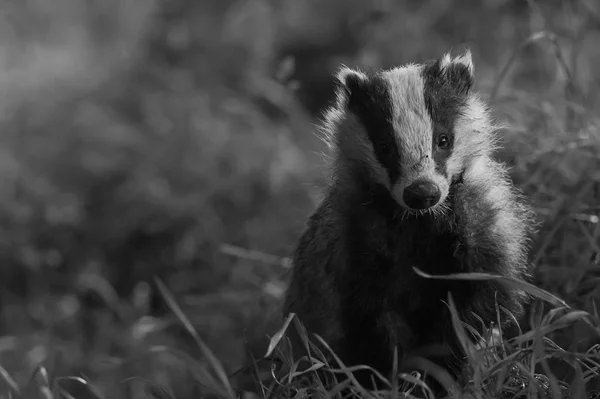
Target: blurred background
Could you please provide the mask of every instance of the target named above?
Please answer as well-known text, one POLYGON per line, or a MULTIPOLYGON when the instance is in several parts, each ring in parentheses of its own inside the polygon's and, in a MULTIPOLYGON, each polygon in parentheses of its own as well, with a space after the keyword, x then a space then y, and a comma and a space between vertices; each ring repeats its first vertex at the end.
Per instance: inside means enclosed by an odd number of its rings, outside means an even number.
MULTIPOLYGON (((473 51, 478 89, 493 104, 498 121, 508 126, 502 132, 505 147, 498 156, 510 164, 514 180, 530 197, 541 223, 532 248, 536 284, 589 311, 600 296, 600 132, 598 93, 600 86, 600 4, 593 0, 248 0, 3 0, 0 4, 0 366, 18 383, 27 386, 41 364, 52 376, 86 376, 107 398, 146 398, 143 385, 125 378, 137 376, 162 385, 177 397, 191 397, 196 388, 193 369, 163 348, 182 351, 201 365, 205 359, 158 292, 153 277, 158 277, 169 289, 187 317, 230 374, 246 363, 249 349, 261 357, 270 335, 277 327, 286 261, 319 197, 323 148, 314 128, 332 97, 332 75, 341 64, 374 69, 435 58, 452 49, 454 56, 468 47, 473 51)), ((582 327, 571 329, 564 341, 590 346, 591 334, 582 327)), ((9 388, 0 378, 0 393, 9 388)))

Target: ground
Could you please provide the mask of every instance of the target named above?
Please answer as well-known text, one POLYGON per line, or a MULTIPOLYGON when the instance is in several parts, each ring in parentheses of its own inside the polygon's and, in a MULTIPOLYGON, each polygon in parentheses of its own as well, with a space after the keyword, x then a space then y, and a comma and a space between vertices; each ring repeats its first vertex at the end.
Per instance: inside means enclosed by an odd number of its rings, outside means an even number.
MULTIPOLYGON (((593 377, 597 367, 580 359, 595 355, 599 322, 594 301, 600 296, 600 129, 599 112, 600 8, 594 1, 438 0, 383 1, 341 0, 203 0, 105 0, 97 3, 74 0, 5 0, 0 6, 0 127, 0 397, 61 397, 148 398, 148 384, 156 397, 191 398, 214 387, 220 397, 230 397, 227 385, 252 387, 252 372, 231 375, 254 356, 263 356, 282 321, 277 319, 287 261, 305 221, 319 199, 322 145, 314 127, 332 96, 332 73, 342 64, 362 68, 380 68, 438 57, 451 49, 454 55, 470 47, 476 67, 476 87, 493 106, 498 121, 505 125, 500 158, 510 164, 513 180, 530 198, 540 222, 530 257, 536 268, 533 284, 546 291, 530 290, 545 307, 534 307, 521 325, 523 333, 514 352, 531 352, 521 373, 538 373, 569 385, 573 398, 585 382, 589 390, 598 389, 593 377), (556 359, 544 363, 541 341, 556 359), (568 309, 548 292, 566 302, 568 309)), ((478 398, 477 390, 496 369, 474 356, 472 394, 478 398)), ((281 385, 299 387, 300 376, 281 385)))

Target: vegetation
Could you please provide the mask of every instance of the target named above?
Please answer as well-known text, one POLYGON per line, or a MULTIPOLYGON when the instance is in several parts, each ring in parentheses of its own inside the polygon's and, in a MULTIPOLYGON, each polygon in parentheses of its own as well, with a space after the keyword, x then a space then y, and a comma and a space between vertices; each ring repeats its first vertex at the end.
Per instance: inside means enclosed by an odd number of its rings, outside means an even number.
MULTIPOLYGON (((377 68, 434 58, 450 50, 472 49, 479 91, 492 103, 499 121, 506 124, 501 158, 512 165, 513 180, 528 194, 541 222, 533 242, 532 261, 537 267, 530 292, 537 298, 513 341, 495 335, 496 348, 472 353, 463 398, 538 397, 545 388, 580 398, 597 387, 599 318, 595 301, 600 295, 600 100, 597 93, 600 83, 600 6, 593 0, 404 0, 303 0, 85 0, 6 0, 0 4, 0 128, 0 398, 231 398, 243 389, 247 398, 293 396, 339 397, 350 388, 360 392, 341 365, 325 364, 324 357, 313 351, 315 366, 300 375, 281 338, 286 328, 297 326, 291 319, 282 330, 278 309, 288 257, 317 199, 322 161, 314 126, 331 97, 331 75, 340 64, 377 68), (339 370, 336 388, 319 386, 331 368, 339 370), (267 353, 284 358, 273 371, 268 360, 257 361, 267 353)), ((416 373, 391 382, 381 397, 426 394, 416 373)), ((455 384, 438 370, 429 369, 448 386, 455 384)), ((467 328, 457 321, 455 328, 460 335, 467 328)))

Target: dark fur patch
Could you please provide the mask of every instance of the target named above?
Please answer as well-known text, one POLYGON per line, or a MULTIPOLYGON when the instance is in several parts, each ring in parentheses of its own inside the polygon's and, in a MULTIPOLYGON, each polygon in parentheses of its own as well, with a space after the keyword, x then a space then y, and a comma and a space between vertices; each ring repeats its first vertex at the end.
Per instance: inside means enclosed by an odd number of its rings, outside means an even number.
POLYGON ((453 129, 456 118, 460 115, 461 110, 466 104, 468 94, 474 82, 472 76, 467 67, 461 64, 450 64, 442 71, 439 61, 430 61, 425 63, 421 73, 424 80, 424 96, 426 108, 433 122, 434 129, 433 136, 433 153, 436 164, 436 170, 440 173, 445 174, 445 164, 452 151, 452 146, 446 150, 438 149, 437 144, 439 137, 445 134, 453 145, 455 133, 453 129))
POLYGON ((374 148, 374 152, 377 159, 386 170, 392 182, 395 182, 398 176, 399 152, 396 142, 394 129, 392 124, 393 114, 391 99, 388 86, 385 80, 377 75, 371 75, 366 81, 350 74, 346 80, 346 90, 348 98, 348 110, 358 117, 365 128, 374 148))

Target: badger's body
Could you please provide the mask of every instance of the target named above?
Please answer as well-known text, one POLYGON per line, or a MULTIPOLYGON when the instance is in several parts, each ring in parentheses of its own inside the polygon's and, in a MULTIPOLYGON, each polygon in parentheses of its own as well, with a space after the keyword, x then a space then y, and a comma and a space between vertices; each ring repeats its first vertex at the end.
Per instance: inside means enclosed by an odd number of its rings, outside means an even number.
POLYGON ((450 292, 463 320, 475 327, 480 326, 477 316, 487 323, 509 320, 506 313, 496 311, 498 305, 519 316, 526 295, 490 281, 473 282, 423 279, 413 271, 413 266, 433 275, 463 272, 485 272, 520 277, 527 274, 527 237, 530 226, 530 212, 509 180, 504 167, 490 158, 495 144, 494 128, 484 104, 472 91, 473 66, 469 52, 453 60, 447 55, 440 60, 368 74, 345 68, 338 73, 337 102, 325 115, 323 127, 331 153, 331 180, 321 204, 310 218, 293 257, 293 267, 284 305, 284 314, 294 312, 309 331, 320 335, 347 365, 367 364, 385 374, 391 370, 393 349, 397 345, 401 357, 415 348, 435 344, 446 344, 453 352, 442 363, 457 374, 462 364, 462 352, 455 338, 446 301, 450 292))

